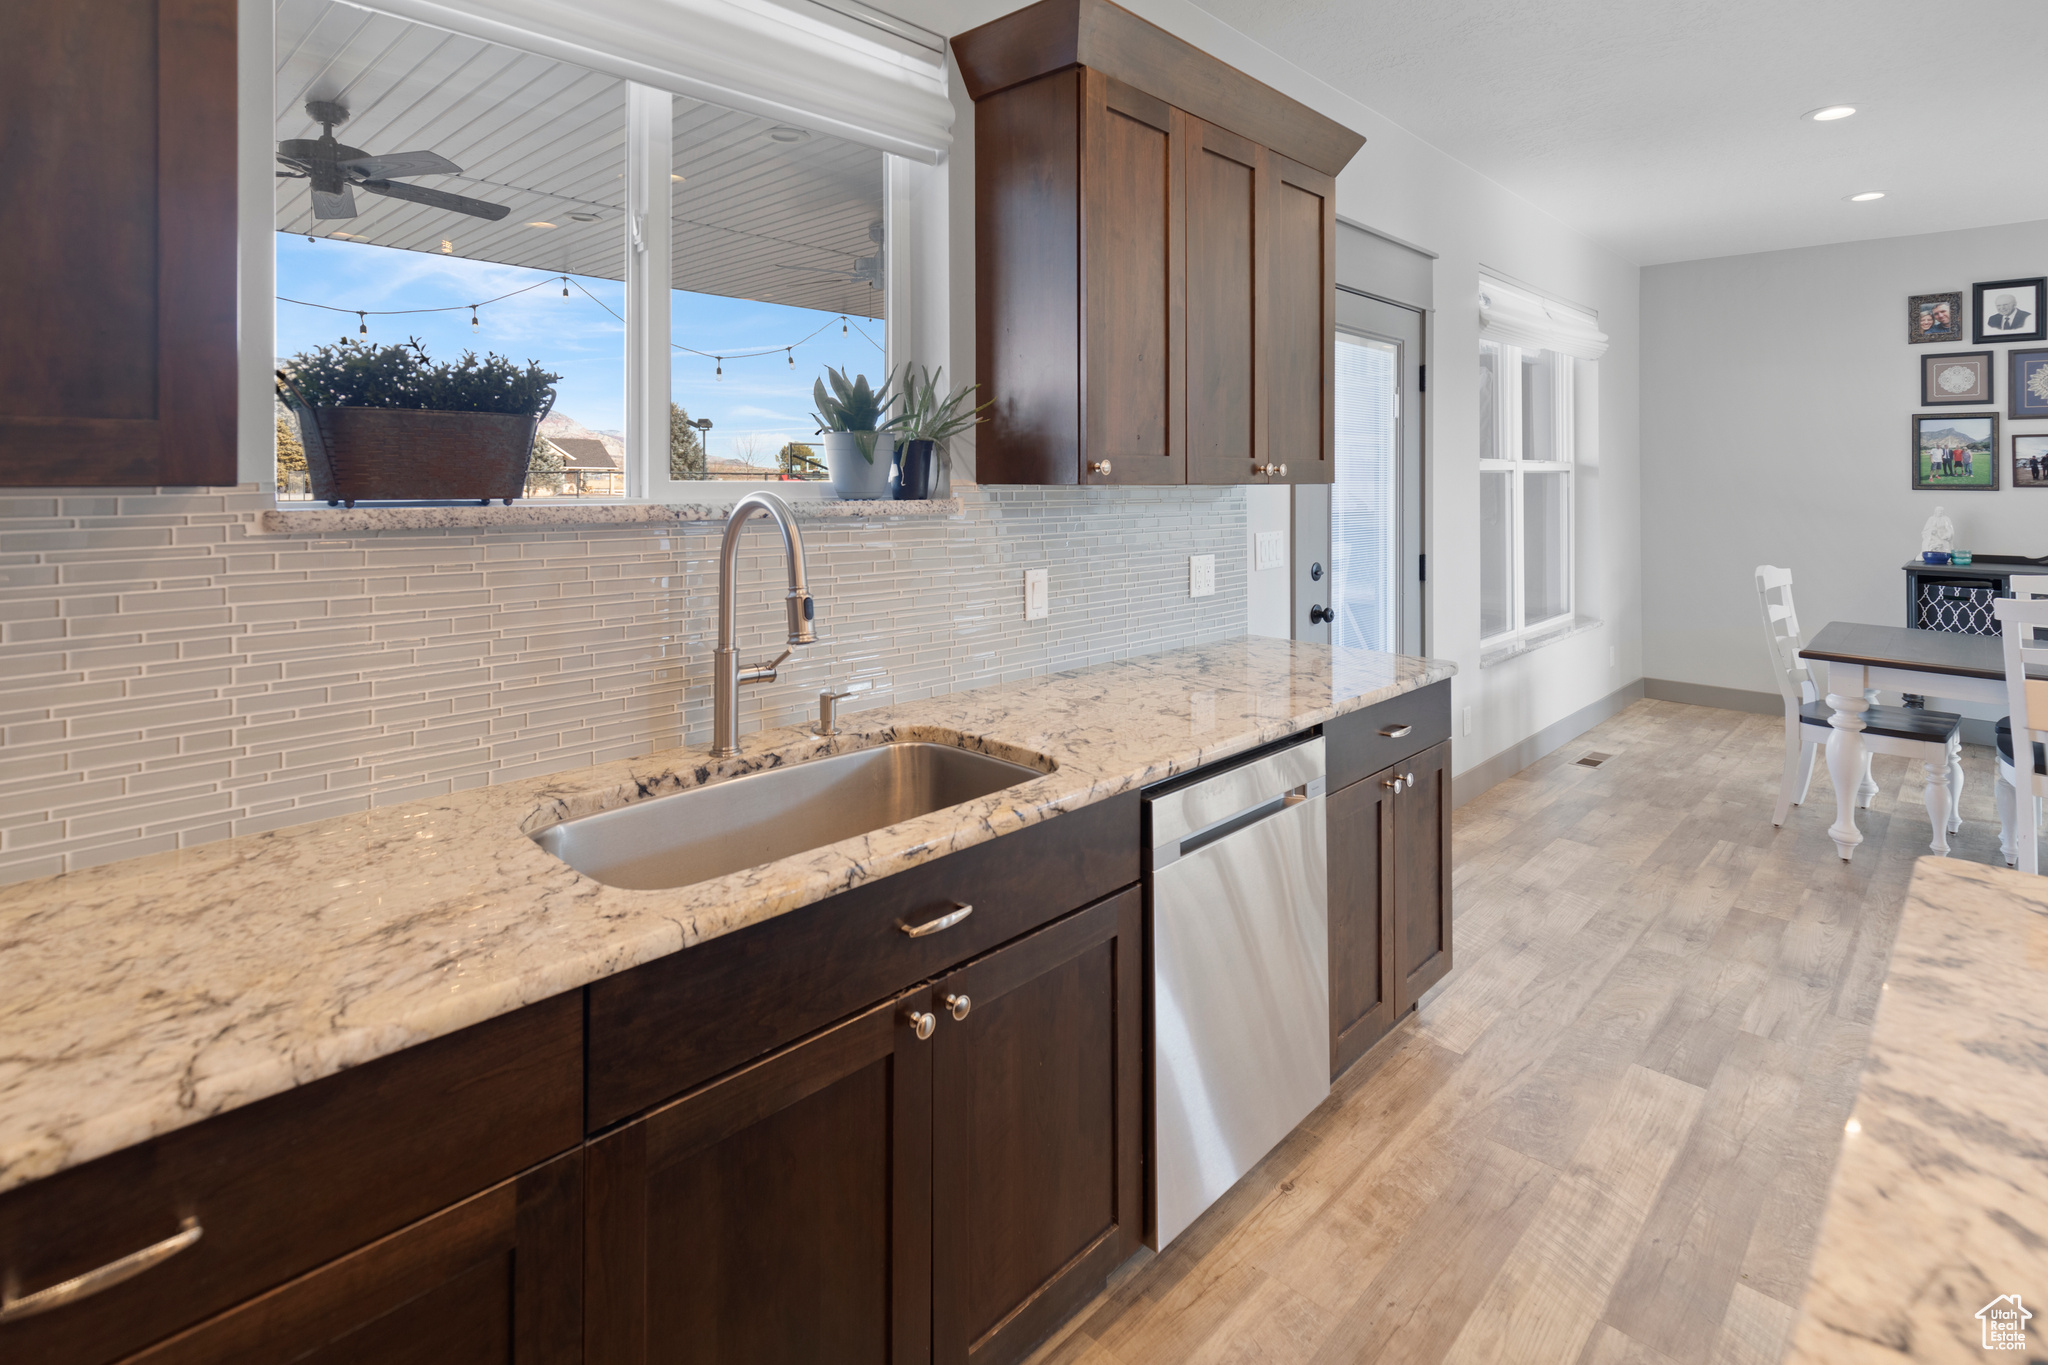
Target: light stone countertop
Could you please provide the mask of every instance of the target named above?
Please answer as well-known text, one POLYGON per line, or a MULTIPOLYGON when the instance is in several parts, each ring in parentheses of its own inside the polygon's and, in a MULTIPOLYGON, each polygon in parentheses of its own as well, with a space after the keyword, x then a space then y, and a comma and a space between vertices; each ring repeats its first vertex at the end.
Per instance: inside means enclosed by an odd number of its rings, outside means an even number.
POLYGON ((742 737, 740 757, 714 762, 703 749, 680 749, 121 862, 0 889, 0 1191, 583 985, 884 876, 1452 676, 1450 663, 1248 637, 850 715, 830 741, 793 728, 742 737), (1003 792, 779 861, 673 891, 634 891, 601 886, 543 852, 526 835, 560 820, 825 753, 899 739, 954 743, 1055 770, 1003 792))
POLYGON ((1930 857, 1917 861, 1796 1331, 1786 1359, 1803 1365, 2048 1359, 2048 1127, 2048 880, 1968 862, 1930 857), (1978 1312, 2007 1294, 2020 1296, 2030 1352, 1985 1350, 1978 1312))

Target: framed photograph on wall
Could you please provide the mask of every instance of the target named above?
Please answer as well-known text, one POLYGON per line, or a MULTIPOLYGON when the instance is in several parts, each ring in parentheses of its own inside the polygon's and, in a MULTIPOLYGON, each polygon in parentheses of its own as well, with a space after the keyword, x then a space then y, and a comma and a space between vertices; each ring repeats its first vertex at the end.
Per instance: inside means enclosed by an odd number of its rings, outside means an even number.
POLYGON ((2015 419, 2048 419, 2048 349, 2017 349, 2009 352, 2009 416, 2015 419))
POLYGON ((1996 490, 2000 485, 1997 459, 1998 413, 1992 412, 1961 414, 1917 414, 1912 417, 1914 490, 1996 490))
POLYGON ((2035 277, 1972 284, 1972 301, 1974 324, 1973 342, 1978 345, 2003 341, 2048 341, 2048 327, 2044 327, 2043 310, 2044 295, 2048 295, 2048 277, 2035 277))
POLYGON ((1964 336, 1962 293, 1952 292, 1909 296, 1909 344, 1949 343, 1962 341, 1964 336))
POLYGON ((2012 485, 2016 488, 2048 488, 2048 434, 2016 434, 2011 437, 2012 485))
POLYGON ((1995 401, 1993 376, 1995 354, 1989 351, 1922 355, 1921 404, 1925 406, 1952 404, 1983 404, 1995 401))

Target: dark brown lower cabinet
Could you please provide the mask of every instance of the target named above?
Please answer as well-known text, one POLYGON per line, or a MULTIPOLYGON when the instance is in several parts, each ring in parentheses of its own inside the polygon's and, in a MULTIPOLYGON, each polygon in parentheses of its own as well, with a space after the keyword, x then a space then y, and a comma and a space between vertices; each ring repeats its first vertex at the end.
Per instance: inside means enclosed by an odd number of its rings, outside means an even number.
POLYGON ((1332 1077, 1348 1069, 1452 968, 1449 741, 1445 741, 1328 794, 1332 1077))
POLYGON ((1395 859, 1392 940, 1394 963, 1394 1011, 1401 1015, 1452 969, 1450 744, 1446 740, 1398 764, 1405 785, 1393 802, 1395 859))
POLYGON ((569 1365, 580 1358, 583 1154, 579 1149, 448 1208, 127 1358, 131 1365, 216 1365, 220 1362, 294 1362, 299 1365, 569 1365))
POLYGON ((1327 800, 1332 1076, 1342 1074, 1396 1023, 1392 918, 1383 911, 1395 901, 1394 804, 1391 769, 1328 794, 1327 800))
POLYGON ((589 1150, 586 1360, 592 1365, 745 1361, 752 1365, 796 1365, 827 1361, 849 1365, 907 1365, 929 1359, 931 1045, 918 1039, 911 1015, 922 994, 888 1002, 704 1087, 591 1144, 589 1150))
POLYGON ((1079 911, 922 986, 674 1101, 589 1146, 586 1360, 592 1365, 746 1362, 750 1365, 894 1365, 1015 1361, 1088 1296, 1140 1243, 1142 1211, 1139 1164, 1142 1044, 1141 899, 1133 889, 1079 911))
POLYGON ((1017 1360, 1098 1290, 1109 1272, 1138 1248, 1142 1234, 1142 897, 1134 888, 1067 917, 944 977, 931 989, 931 1010, 939 1018, 933 1042, 931 1200, 933 1360, 937 1365, 994 1365, 1017 1360))

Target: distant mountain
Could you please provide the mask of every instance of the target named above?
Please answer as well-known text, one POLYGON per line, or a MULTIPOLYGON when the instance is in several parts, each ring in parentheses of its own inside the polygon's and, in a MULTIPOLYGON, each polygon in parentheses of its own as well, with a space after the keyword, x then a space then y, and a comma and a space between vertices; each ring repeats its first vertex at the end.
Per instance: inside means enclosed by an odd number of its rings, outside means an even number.
POLYGON ((582 438, 596 440, 612 455, 620 468, 624 468, 625 449, 622 434, 590 429, 560 411, 551 412, 540 424, 540 433, 550 438, 582 438))
POLYGON ((1923 431, 1920 438, 1920 444, 1923 449, 1929 447, 1958 447, 1965 446, 1984 447, 1988 446, 1988 436, 1972 436, 1952 428, 1944 428, 1931 432, 1923 431))

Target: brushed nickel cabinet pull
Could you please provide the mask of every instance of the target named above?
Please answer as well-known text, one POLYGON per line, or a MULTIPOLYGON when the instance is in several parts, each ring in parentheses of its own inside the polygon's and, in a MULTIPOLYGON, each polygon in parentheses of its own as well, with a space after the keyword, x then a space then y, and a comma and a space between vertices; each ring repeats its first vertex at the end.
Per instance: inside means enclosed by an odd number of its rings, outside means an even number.
POLYGON ((1107 477, 1112 473, 1112 463, 1107 460, 1088 463, 1088 472, 1107 477))
POLYGON ((84 1299, 153 1268, 200 1240, 203 1230, 196 1219, 185 1218, 180 1232, 128 1255, 32 1294, 16 1298, 11 1283, 0 1295, 0 1323, 22 1319, 84 1299))
POLYGON ((949 994, 944 997, 944 1002, 947 1006, 952 1017, 957 1021, 963 1021, 967 1018, 971 1008, 971 998, 963 994, 949 994))
POLYGON ((900 931, 913 938, 926 936, 953 927, 972 914, 974 907, 970 904, 956 904, 952 911, 937 918, 920 925, 899 924, 900 931))
POLYGON ((1379 730, 1379 734, 1383 737, 1396 739, 1405 737, 1412 732, 1412 724, 1396 724, 1383 727, 1379 730))
POLYGON ((937 1020, 933 1012, 911 1011, 906 1020, 912 1025, 915 1037, 920 1041, 930 1039, 935 1029, 937 1020))

